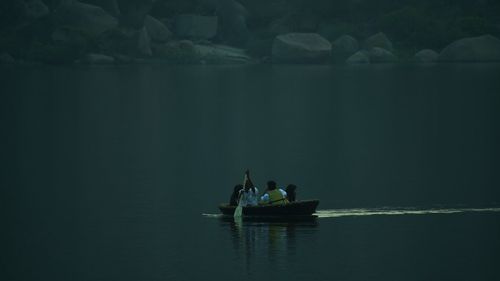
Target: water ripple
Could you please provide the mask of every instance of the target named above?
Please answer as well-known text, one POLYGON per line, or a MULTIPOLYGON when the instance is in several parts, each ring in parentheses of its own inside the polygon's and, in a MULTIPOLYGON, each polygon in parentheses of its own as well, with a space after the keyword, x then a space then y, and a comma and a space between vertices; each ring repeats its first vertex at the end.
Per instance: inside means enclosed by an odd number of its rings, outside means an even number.
POLYGON ((350 216, 363 216, 386 215, 418 215, 441 214, 470 213, 468 212, 500 212, 500 208, 450 208, 428 209, 404 208, 359 208, 355 209, 340 209, 318 210, 316 214, 319 218, 332 218, 350 216))

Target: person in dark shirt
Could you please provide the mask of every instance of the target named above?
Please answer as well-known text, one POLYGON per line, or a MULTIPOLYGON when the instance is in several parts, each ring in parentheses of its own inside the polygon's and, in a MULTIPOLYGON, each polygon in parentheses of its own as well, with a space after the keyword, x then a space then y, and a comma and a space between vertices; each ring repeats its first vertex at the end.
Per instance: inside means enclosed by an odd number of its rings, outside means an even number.
POLYGON ((239 184, 234 186, 233 193, 231 195, 229 205, 232 206, 236 206, 238 205, 238 201, 240 192, 243 188, 243 185, 239 184))
POLYGON ((292 184, 289 184, 286 188, 286 192, 288 201, 291 202, 297 201, 296 200, 296 190, 297 186, 292 184))

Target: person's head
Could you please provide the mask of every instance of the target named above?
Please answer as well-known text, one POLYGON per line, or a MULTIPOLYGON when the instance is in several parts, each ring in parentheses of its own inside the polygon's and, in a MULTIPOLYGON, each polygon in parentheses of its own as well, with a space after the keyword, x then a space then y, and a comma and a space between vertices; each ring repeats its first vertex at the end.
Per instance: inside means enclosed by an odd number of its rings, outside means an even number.
POLYGON ((271 180, 267 182, 267 189, 270 190, 275 190, 276 188, 276 182, 271 180))
POLYGON ((289 184, 286 188, 286 192, 294 192, 296 190, 297 186, 293 184, 289 184))

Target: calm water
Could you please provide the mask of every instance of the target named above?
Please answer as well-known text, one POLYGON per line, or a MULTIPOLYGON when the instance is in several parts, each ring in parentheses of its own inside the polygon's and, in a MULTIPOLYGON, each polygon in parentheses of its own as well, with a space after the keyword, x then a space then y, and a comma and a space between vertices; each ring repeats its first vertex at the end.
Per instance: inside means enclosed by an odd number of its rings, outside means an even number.
POLYGON ((334 67, 326 66, 254 66, 248 67, 176 66, 104 67, 100 68, 0 67, 2 150, 0 210, 4 218, 1 233, 0 280, 420 280, 500 280, 500 146, 500 64, 479 65, 389 66, 334 67), (317 221, 297 223, 233 222, 218 218, 216 204, 228 200, 233 185, 241 182, 245 168, 250 168, 253 180, 263 190, 265 181, 272 178, 282 185, 294 182, 298 187, 298 198, 321 198, 317 221))

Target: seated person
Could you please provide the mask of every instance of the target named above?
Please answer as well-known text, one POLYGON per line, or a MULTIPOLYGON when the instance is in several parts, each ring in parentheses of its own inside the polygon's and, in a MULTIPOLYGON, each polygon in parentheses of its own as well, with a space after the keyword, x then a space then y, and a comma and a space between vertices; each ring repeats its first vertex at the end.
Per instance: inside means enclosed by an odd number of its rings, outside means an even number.
POLYGON ((240 192, 243 188, 243 185, 239 184, 234 186, 233 193, 231 195, 229 205, 232 206, 237 206, 238 204, 238 199, 240 192))
POLYGON ((287 199, 287 193, 283 190, 277 187, 275 182, 271 180, 267 182, 267 189, 266 193, 262 196, 261 195, 261 200, 260 204, 266 204, 277 205, 289 203, 287 199))
POLYGON ((287 198, 289 202, 293 202, 296 201, 296 190, 297 186, 293 184, 289 184, 286 188, 285 190, 287 195, 287 198))

